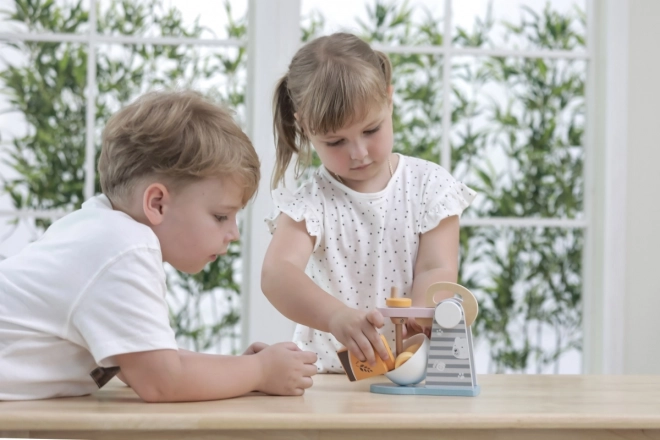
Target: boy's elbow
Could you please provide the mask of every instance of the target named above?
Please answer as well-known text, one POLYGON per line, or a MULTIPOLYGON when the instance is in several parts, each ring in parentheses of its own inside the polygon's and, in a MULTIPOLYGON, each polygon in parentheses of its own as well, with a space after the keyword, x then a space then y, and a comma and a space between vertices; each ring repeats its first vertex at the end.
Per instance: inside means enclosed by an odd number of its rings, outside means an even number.
POLYGON ((159 403, 181 401, 183 397, 181 392, 185 390, 184 369, 179 357, 178 352, 175 356, 168 356, 164 358, 160 358, 156 365, 152 364, 148 368, 144 364, 137 369, 126 375, 130 380, 130 385, 138 396, 144 401, 150 403, 159 403))
POLYGON ((161 383, 164 381, 151 381, 142 384, 138 387, 133 387, 134 390, 142 400, 148 403, 164 403, 177 401, 173 388, 171 384, 161 383))
POLYGON ((154 389, 146 389, 144 390, 136 390, 138 395, 144 402, 149 403, 164 403, 170 401, 164 396, 166 395, 154 389))

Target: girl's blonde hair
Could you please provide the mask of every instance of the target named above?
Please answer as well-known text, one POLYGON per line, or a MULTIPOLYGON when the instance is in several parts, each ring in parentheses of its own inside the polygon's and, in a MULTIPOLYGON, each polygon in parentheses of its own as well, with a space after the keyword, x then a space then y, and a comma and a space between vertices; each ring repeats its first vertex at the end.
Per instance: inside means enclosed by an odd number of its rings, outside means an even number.
POLYGON ((274 130, 276 149, 276 164, 271 184, 273 188, 284 182, 284 175, 294 153, 298 154, 295 172, 297 178, 310 163, 311 153, 309 139, 304 131, 323 134, 336 131, 350 123, 364 118, 373 107, 389 104, 389 87, 391 83, 391 63, 386 54, 372 49, 366 42, 351 34, 336 33, 331 35, 318 38, 299 49, 290 64, 288 72, 278 83, 273 100, 274 130))

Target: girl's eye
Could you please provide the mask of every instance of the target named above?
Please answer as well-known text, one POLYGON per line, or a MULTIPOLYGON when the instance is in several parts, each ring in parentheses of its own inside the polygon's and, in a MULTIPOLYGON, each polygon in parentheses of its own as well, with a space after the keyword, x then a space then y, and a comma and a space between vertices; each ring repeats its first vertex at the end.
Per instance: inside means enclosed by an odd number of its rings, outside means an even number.
POLYGON ((368 135, 374 134, 380 130, 380 126, 377 126, 376 128, 369 130, 365 131, 364 133, 368 135))
POLYGON ((341 145, 344 141, 344 139, 340 139, 340 140, 334 142, 330 142, 326 143, 326 145, 332 147, 341 145))
POLYGON ((216 220, 220 222, 223 222, 229 219, 228 218, 227 216, 221 216, 215 215, 216 220))

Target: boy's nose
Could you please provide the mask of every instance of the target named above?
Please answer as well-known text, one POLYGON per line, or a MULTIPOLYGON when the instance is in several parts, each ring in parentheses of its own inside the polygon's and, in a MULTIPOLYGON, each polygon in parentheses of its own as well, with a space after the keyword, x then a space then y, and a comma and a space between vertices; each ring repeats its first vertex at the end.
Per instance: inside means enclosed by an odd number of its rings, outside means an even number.
POLYGON ((236 241, 240 238, 240 234, 237 223, 235 223, 229 232, 227 237, 228 241, 233 242, 231 241, 236 241))

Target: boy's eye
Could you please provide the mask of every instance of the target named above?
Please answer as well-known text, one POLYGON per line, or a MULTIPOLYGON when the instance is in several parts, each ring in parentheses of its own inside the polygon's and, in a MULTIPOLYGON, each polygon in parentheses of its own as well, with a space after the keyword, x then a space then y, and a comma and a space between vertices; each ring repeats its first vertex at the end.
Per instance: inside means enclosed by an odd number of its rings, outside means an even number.
POLYGON ((228 218, 227 216, 223 216, 215 215, 216 220, 220 222, 222 222, 228 220, 228 218))

